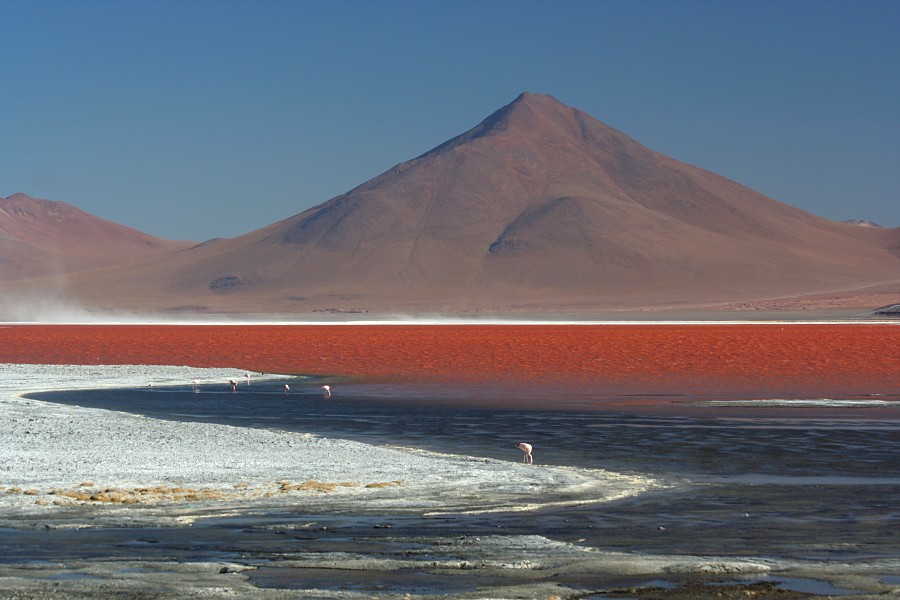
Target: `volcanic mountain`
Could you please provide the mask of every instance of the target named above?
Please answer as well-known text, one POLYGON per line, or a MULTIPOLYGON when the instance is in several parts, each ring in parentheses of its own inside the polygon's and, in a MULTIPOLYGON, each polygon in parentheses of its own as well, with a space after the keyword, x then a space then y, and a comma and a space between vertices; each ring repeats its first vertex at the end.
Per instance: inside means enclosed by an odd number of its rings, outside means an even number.
POLYGON ((33 198, 21 193, 0 199, 0 281, 43 278, 137 262, 189 247, 192 243, 164 240, 92 215, 66 203, 33 198))
POLYGON ((232 239, 212 241, 172 255, 113 270, 82 274, 70 282, 72 292, 94 305, 113 304, 134 309, 187 305, 217 311, 306 312, 315 311, 433 311, 592 310, 617 307, 684 306, 765 299, 897 283, 900 279, 900 229, 865 228, 826 220, 762 195, 718 175, 659 154, 597 120, 546 95, 523 94, 472 129, 336 198, 272 225, 232 239))

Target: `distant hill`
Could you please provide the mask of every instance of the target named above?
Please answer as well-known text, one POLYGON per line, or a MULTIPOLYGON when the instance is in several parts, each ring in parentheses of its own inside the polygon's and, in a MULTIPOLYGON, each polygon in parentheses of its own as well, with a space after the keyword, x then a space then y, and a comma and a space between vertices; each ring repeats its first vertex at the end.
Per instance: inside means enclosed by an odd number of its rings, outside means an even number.
POLYGON ((36 279, 138 262, 192 246, 191 242, 177 242, 160 239, 87 213, 67 203, 33 198, 19 192, 6 198, 0 198, 0 281, 36 279))
POLYGON ((900 317, 900 303, 891 305, 880 307, 871 313, 875 316, 883 316, 900 317))
POLYGON ((72 277, 68 290, 90 304, 112 303, 137 310, 190 308, 215 311, 268 312, 582 311, 612 308, 683 307, 806 295, 900 282, 900 230, 862 227, 823 219, 765 196, 718 175, 659 154, 596 119, 547 95, 523 94, 472 129, 334 199, 269 226, 232 239, 212 241, 179 253, 120 268, 72 277))
POLYGON ((849 220, 845 220, 841 222, 859 226, 870 227, 881 228, 882 226, 874 222, 869 220, 857 219, 853 219, 849 220))

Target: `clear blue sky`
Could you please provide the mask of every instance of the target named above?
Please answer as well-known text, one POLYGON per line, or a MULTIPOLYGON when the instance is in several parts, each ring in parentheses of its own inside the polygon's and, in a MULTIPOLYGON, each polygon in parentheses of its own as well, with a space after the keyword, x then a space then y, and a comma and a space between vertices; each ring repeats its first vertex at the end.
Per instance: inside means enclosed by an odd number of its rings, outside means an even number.
POLYGON ((583 110, 657 151, 721 174, 782 201, 831 219, 867 218, 886 226, 900 226, 900 0, 669 0, 599 0, 550 2, 493 0, 318 0, 0 0, 0 197, 17 192, 67 202, 99 216, 166 238, 197 240, 238 235, 288 217, 342 193, 468 129, 524 91, 546 93, 583 110))

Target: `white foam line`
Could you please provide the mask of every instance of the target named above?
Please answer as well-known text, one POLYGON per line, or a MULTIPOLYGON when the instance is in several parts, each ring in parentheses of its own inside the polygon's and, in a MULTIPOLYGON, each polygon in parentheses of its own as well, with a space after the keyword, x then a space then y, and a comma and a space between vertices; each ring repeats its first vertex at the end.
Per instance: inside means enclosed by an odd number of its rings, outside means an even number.
POLYGON ((742 407, 753 406, 780 406, 789 407, 793 406, 804 407, 892 407, 900 403, 890 400, 847 399, 843 400, 822 398, 820 399, 753 399, 731 400, 720 400, 699 402, 695 404, 710 406, 738 406, 742 407))
POLYGON ((433 511, 427 512, 422 516, 443 516, 456 514, 467 515, 476 515, 498 513, 508 513, 531 512, 547 508, 558 508, 608 503, 635 495, 634 491, 606 495, 602 497, 579 500, 572 500, 554 501, 542 503, 525 503, 514 506, 502 506, 489 508, 451 511, 433 511))

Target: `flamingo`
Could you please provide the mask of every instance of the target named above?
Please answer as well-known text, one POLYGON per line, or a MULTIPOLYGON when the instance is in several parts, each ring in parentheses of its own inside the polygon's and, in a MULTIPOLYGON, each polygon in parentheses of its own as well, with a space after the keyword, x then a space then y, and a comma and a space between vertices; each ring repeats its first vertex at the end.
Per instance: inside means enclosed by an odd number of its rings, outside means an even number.
POLYGON ((527 464, 533 464, 532 447, 530 444, 522 442, 516 444, 516 448, 517 447, 524 452, 523 461, 527 464))
POLYGON ((250 373, 245 374, 247 386, 248 385, 250 385, 251 375, 250 373))
POLYGON ((199 382, 196 378, 192 382, 192 388, 193 390, 197 390, 199 382))
POLYGON ((324 391, 325 389, 325 395, 327 396, 331 396, 331 389, 329 385, 324 385, 322 386, 321 386, 324 391))
POLYGON ((230 386, 231 384, 232 391, 236 391, 237 387, 237 382, 233 380, 229 380, 230 386))
POLYGON ((289 384, 284 384, 284 393, 285 395, 289 394, 290 388, 289 384))

